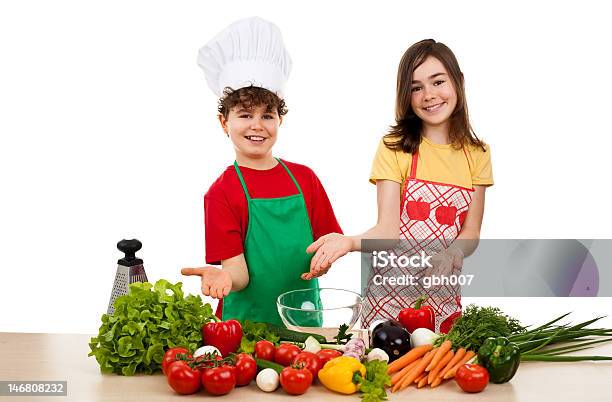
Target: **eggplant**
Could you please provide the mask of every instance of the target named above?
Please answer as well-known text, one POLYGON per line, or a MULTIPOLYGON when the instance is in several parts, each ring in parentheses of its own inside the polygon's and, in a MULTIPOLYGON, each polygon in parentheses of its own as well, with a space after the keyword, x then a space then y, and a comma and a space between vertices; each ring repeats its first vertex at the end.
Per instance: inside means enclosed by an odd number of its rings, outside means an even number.
POLYGON ((388 354, 390 363, 411 350, 410 333, 398 322, 394 320, 386 320, 375 326, 372 331, 371 342, 371 348, 380 348, 388 354))

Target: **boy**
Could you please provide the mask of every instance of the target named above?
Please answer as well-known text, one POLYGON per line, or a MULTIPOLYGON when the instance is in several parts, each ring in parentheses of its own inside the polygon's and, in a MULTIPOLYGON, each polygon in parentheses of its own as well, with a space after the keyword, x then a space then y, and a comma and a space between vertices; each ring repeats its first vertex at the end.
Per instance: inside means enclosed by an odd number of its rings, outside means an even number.
POLYGON ((280 32, 276 26, 259 18, 251 18, 234 23, 200 50, 199 63, 205 71, 208 84, 219 98, 219 120, 222 128, 234 146, 236 159, 212 185, 205 196, 206 262, 210 264, 222 264, 222 269, 210 266, 199 268, 183 268, 182 274, 201 276, 203 294, 221 299, 216 314, 224 320, 233 318, 282 324, 276 305, 276 300, 280 294, 291 290, 319 287, 316 279, 306 281, 300 278, 303 273, 308 272, 311 257, 306 252, 306 248, 315 239, 328 233, 341 232, 325 190, 312 170, 305 166, 273 158, 272 151, 283 117, 287 112, 282 89, 291 67, 291 60, 283 45, 280 32))

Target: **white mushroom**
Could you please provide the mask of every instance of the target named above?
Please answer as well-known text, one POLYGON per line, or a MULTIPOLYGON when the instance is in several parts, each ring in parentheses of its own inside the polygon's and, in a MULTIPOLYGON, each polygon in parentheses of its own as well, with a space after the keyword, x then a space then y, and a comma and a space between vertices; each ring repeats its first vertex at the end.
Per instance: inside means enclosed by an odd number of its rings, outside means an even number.
POLYGON ((279 382, 279 377, 278 373, 274 370, 270 368, 265 368, 259 372, 256 378, 256 384, 262 391, 267 392, 272 392, 278 388, 279 382))

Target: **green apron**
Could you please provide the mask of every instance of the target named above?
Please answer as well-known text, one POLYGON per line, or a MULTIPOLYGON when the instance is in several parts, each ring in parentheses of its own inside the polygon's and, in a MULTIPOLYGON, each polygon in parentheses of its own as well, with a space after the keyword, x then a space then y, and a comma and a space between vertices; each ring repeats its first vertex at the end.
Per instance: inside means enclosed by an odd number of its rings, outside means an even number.
MULTIPOLYGON (((280 294, 292 290, 318 287, 318 279, 306 280, 301 279, 301 274, 309 271, 311 256, 304 251, 313 241, 312 230, 304 198, 300 186, 285 164, 277 158, 278 162, 284 167, 299 191, 296 195, 277 198, 251 198, 237 163, 233 163, 244 191, 248 205, 248 226, 244 246, 244 252, 249 274, 249 284, 243 290, 231 293, 223 299, 222 320, 234 319, 266 322, 282 326, 283 324, 277 309, 277 299, 280 294)), ((320 326, 321 320, 316 319, 301 323, 307 326, 320 326)), ((316 308, 320 308, 320 300, 310 300, 316 308)))

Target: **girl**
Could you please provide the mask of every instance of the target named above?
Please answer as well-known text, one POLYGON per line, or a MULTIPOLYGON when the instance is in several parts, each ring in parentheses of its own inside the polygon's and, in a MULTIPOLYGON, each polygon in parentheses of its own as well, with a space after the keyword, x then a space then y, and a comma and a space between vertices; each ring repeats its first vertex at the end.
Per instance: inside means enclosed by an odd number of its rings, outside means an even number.
MULTIPOLYGON (((396 121, 381 141, 374 159, 370 181, 377 185, 378 222, 373 228, 357 236, 345 236, 335 233, 324 236, 310 245, 307 251, 316 253, 311 262, 311 270, 303 278, 308 279, 323 275, 337 259, 351 251, 361 250, 361 239, 401 239, 403 245, 410 244, 410 253, 425 249, 436 254, 432 259, 436 268, 446 274, 461 268, 464 256, 470 255, 477 246, 484 210, 485 188, 493 184, 489 147, 476 136, 470 125, 462 72, 452 51, 444 44, 428 39, 414 44, 405 53, 400 63, 397 76, 396 121)), ((367 284, 362 324, 365 328, 376 318, 396 318, 399 311, 416 300, 422 291, 410 286, 390 288, 373 287, 367 284)), ((434 308, 436 315, 436 329, 448 326, 462 311, 459 288, 443 287, 429 297, 428 303, 434 308)))

